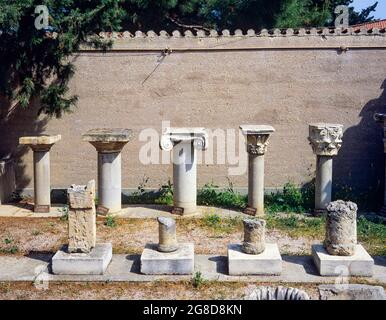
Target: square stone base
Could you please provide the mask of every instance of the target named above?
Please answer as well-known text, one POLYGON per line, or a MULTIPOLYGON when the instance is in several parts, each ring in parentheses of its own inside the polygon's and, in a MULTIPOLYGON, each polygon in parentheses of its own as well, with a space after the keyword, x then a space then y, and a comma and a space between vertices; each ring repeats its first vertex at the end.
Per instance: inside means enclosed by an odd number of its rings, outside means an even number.
POLYGON ((102 243, 96 245, 91 251, 90 253, 68 253, 66 250, 62 249, 57 252, 52 259, 52 271, 54 274, 65 275, 102 275, 106 271, 107 267, 111 261, 112 257, 112 247, 111 243, 102 243))
POLYGON ((244 253, 241 249, 241 244, 228 244, 228 269, 229 275, 280 275, 282 271, 282 259, 280 254, 279 249, 277 244, 271 244, 267 243, 265 251, 258 255, 248 254, 244 253))
POLYGON ((312 245, 312 254, 314 262, 321 276, 357 276, 370 277, 373 275, 373 271, 374 261, 370 255, 366 251, 363 246, 358 244, 356 248, 356 253, 352 256, 336 256, 328 254, 326 250, 323 245, 312 245))
POLYGON ((194 271, 194 247, 193 243, 184 243, 179 245, 179 249, 173 252, 167 253, 159 252, 157 249, 157 244, 147 244, 141 256, 141 273, 146 274, 175 274, 179 275, 188 274, 192 274, 194 271))

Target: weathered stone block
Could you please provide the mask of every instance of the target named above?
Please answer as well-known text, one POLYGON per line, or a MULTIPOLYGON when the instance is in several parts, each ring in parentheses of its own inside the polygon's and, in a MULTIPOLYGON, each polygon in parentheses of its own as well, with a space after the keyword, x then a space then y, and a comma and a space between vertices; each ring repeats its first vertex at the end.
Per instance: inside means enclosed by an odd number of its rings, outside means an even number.
POLYGON ((318 287, 321 300, 386 300, 386 296, 385 291, 382 286, 377 286, 358 284, 336 284, 332 285, 319 285, 318 287))
POLYGON ((350 256, 342 256, 330 255, 322 245, 312 245, 312 254, 314 262, 321 276, 359 276, 370 277, 373 275, 373 271, 374 261, 370 255, 366 251, 363 246, 358 244, 356 247, 354 255, 350 256))
POLYGON ((242 252, 249 254, 258 254, 262 253, 265 249, 265 230, 266 222, 263 220, 259 220, 245 219, 243 220, 244 230, 244 240, 242 246, 242 252))
POLYGON ((97 245, 88 253, 69 253, 65 248, 57 252, 52 259, 52 271, 54 274, 65 275, 99 275, 103 274, 106 270, 112 258, 112 247, 111 243, 102 243, 97 245))
POLYGON ((68 251, 72 253, 78 252, 89 253, 96 243, 96 225, 95 194, 95 183, 92 179, 87 186, 78 186, 74 185, 68 189, 69 211, 68 215, 69 231, 69 242, 68 251))
POLYGON ((157 251, 157 245, 153 244, 147 244, 141 256, 141 273, 146 274, 192 274, 194 270, 194 247, 193 243, 184 243, 179 245, 178 250, 169 253, 161 252, 157 251))
POLYGON ((339 200, 330 203, 327 207, 326 234, 324 245, 328 253, 332 255, 347 256, 354 255, 357 243, 357 207, 356 203, 339 200))
POLYGON ((242 251, 241 245, 237 244, 232 244, 228 245, 228 267, 229 275, 280 275, 282 271, 282 260, 277 244, 271 244, 267 243, 264 252, 256 255, 254 254, 247 254, 242 251))

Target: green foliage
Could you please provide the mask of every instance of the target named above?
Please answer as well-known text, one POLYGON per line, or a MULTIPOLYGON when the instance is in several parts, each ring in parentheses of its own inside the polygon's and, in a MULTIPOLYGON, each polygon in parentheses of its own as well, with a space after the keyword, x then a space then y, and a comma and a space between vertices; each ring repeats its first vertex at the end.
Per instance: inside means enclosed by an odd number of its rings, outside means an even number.
POLYGON ((170 180, 167 181, 169 182, 165 185, 162 185, 158 193, 159 194, 155 201, 156 204, 168 205, 172 205, 173 203, 173 186, 170 180))
POLYGON ((216 189, 219 187, 212 184, 206 184, 202 189, 198 191, 197 198, 197 202, 199 205, 220 207, 239 210, 243 210, 246 206, 247 202, 247 197, 240 194, 234 191, 232 187, 229 187, 228 190, 223 191, 216 189))
POLYGON ((386 255, 386 225, 379 223, 375 223, 368 220, 362 216, 358 218, 357 228, 358 238, 359 242, 364 243, 367 249, 371 251, 371 254, 376 255, 386 255))
POLYGON ((67 205, 64 206, 58 210, 62 213, 62 216, 60 218, 61 221, 68 221, 68 219, 69 209, 67 205))
POLYGON ((102 30, 116 30, 120 28, 120 24, 125 12, 120 6, 120 1, 112 0, 97 0, 93 1, 71 0, 23 0, 11 1, 0 0, 0 94, 8 98, 12 105, 26 108, 38 97, 39 112, 52 116, 60 117, 64 112, 70 111, 77 101, 77 96, 68 96, 68 82, 74 71, 74 67, 69 58, 82 44, 99 48, 105 49, 112 45, 110 41, 103 41, 94 35, 102 30), (33 12, 37 5, 46 5, 49 10, 49 28, 38 30, 35 26, 35 19, 38 15, 33 12))
POLYGON ((201 221, 203 227, 207 228, 212 231, 215 237, 222 237, 225 235, 230 234, 239 230, 242 228, 242 219, 240 216, 234 217, 222 217, 218 214, 214 212, 205 214, 201 221))
POLYGON ((115 228, 117 225, 116 218, 112 215, 108 215, 106 218, 105 226, 106 225, 108 227, 115 228))
POLYGON ((193 287, 198 289, 199 288, 205 283, 205 279, 202 277, 202 273, 199 271, 197 271, 194 275, 193 280, 192 278, 192 283, 193 287))
MULTIPOLYGON (((118 31, 124 29, 133 32, 137 30, 171 31, 175 29, 195 31, 201 29, 207 30, 213 28, 218 30, 239 28, 245 30, 252 28, 258 30, 263 28, 316 26, 333 25, 334 7, 341 4, 349 5, 354 0, 173 0, 154 1, 146 0, 95 0, 91 1, 79 0, 0 0, 0 95, 6 97, 10 103, 3 106, 7 113, 15 107, 26 108, 36 102, 39 107, 39 113, 60 117, 66 112, 71 112, 76 104, 78 96, 69 94, 68 82, 75 71, 71 56, 83 45, 106 50, 112 46, 112 41, 105 41, 95 35, 102 31, 118 31), (34 26, 35 19, 38 15, 33 12, 37 5, 46 5, 49 10, 49 25, 47 29, 37 30, 34 26)), ((356 13, 351 7, 351 23, 365 22, 373 18, 369 15, 375 10, 376 4, 356 13)))
POLYGON ((17 246, 17 245, 14 244, 14 239, 10 236, 8 236, 3 239, 4 246, 0 246, 0 252, 6 254, 16 254, 19 250, 17 246))
POLYGON ((265 203, 267 212, 293 212, 302 213, 306 211, 311 209, 313 205, 314 193, 314 188, 313 183, 308 184, 300 188, 290 182, 289 182, 284 185, 282 192, 273 193, 265 197, 265 203))

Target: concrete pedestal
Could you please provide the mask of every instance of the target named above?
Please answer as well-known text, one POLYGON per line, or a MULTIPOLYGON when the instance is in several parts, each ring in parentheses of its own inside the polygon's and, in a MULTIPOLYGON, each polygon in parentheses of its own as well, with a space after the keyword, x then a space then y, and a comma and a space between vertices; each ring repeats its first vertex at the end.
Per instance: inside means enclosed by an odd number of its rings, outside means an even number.
POLYGON ((282 259, 277 244, 271 244, 267 243, 266 246, 265 251, 260 254, 255 255, 251 254, 247 254, 242 251, 242 246, 239 244, 232 244, 228 245, 228 269, 229 275, 232 275, 236 276, 241 275, 280 275, 282 271, 282 259))
POLYGON ((19 144, 30 146, 33 151, 34 173, 34 211, 39 212, 46 213, 50 211, 51 202, 50 187, 50 154, 49 152, 52 146, 62 138, 59 134, 54 136, 44 136, 22 137, 19 140, 19 144))
POLYGON ((192 274, 194 271, 194 247, 193 243, 184 243, 179 245, 179 249, 173 252, 158 252, 156 244, 147 244, 141 256, 141 273, 146 274, 151 274, 155 275, 160 274, 170 274, 168 275, 177 274, 177 275, 192 274))
POLYGON ((374 260, 372 258, 363 247, 364 246, 358 244, 356 248, 354 256, 336 256, 328 254, 323 245, 312 245, 312 253, 313 259, 318 271, 321 276, 354 276, 371 277, 373 273, 374 260))
POLYGON ((60 275, 100 275, 104 273, 112 259, 112 247, 111 243, 102 243, 96 245, 91 251, 90 253, 68 253, 66 249, 59 250, 52 259, 52 273, 60 275))

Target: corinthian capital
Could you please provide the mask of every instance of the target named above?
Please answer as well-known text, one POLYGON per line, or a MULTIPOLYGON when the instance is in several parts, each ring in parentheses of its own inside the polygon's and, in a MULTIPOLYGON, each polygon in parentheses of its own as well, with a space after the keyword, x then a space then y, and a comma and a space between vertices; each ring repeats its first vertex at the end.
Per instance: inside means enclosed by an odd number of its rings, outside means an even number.
POLYGON ((246 149, 249 154, 254 155, 264 155, 267 149, 269 143, 268 141, 270 134, 276 130, 272 127, 267 125, 241 125, 240 128, 242 132, 246 137, 246 149))
POLYGON ((343 130, 343 125, 337 124, 319 123, 309 124, 309 135, 308 139, 312 147, 313 151, 316 155, 325 156, 333 156, 337 155, 340 148, 342 144, 343 130))
POLYGON ((194 148, 200 150, 206 150, 208 145, 208 134, 204 128, 166 128, 162 135, 160 139, 160 149, 167 151, 171 151, 176 144, 181 143, 189 142, 193 143, 194 148))

